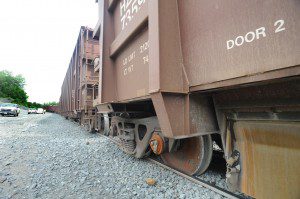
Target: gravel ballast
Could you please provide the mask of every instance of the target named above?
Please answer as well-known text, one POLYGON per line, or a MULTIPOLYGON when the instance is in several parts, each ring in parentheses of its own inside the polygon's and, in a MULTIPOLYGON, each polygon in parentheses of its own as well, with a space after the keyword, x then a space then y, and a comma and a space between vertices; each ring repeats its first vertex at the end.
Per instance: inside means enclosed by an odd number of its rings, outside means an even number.
POLYGON ((0 199, 13 198, 206 198, 212 198, 217 199, 223 197, 214 192, 199 186, 181 177, 146 160, 138 160, 124 153, 120 150, 109 140, 97 134, 91 134, 86 132, 84 128, 75 123, 65 119, 59 115, 48 113, 44 115, 28 115, 24 110, 19 117, 0 117, 0 199), (155 184, 152 186, 146 183, 147 178, 151 178, 155 180, 155 184))

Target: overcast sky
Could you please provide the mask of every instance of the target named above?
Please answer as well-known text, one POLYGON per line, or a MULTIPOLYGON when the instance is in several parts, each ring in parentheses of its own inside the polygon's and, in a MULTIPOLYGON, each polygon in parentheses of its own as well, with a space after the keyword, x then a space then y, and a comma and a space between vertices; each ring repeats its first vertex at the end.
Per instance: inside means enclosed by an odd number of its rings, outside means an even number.
POLYGON ((0 0, 0 70, 9 70, 15 75, 20 74, 24 76, 26 80, 26 91, 29 96, 29 101, 34 101, 42 103, 46 102, 59 100, 61 85, 74 49, 81 25, 93 28, 96 24, 98 15, 95 0, 0 0))

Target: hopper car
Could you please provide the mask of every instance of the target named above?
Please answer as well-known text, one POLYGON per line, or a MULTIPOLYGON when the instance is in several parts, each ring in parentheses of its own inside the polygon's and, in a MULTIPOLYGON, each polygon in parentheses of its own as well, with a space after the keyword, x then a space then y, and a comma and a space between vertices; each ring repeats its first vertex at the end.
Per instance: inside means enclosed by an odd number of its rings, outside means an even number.
MULTIPOLYGON (((93 106, 94 114, 90 126, 105 135, 114 138, 121 150, 140 159, 155 153, 165 164, 190 175, 200 175, 206 171, 211 162, 214 144, 221 148, 226 164, 226 181, 230 190, 239 191, 255 198, 300 198, 300 192, 300 36, 300 4, 299 0, 230 1, 180 0, 97 0, 99 17, 92 35, 93 39, 98 41, 98 55, 93 62, 93 73, 98 75, 98 80, 93 87, 93 106)), ((69 117, 77 110, 72 102, 66 101, 61 97, 61 104, 68 109, 60 110, 69 117)), ((72 70, 67 73, 66 82, 73 81, 75 72, 72 70)), ((73 96, 69 87, 67 96, 73 96)))
POLYGON ((93 39, 93 29, 83 26, 80 29, 78 38, 71 59, 61 90, 61 94, 59 106, 59 113, 67 118, 75 120, 81 122, 79 123, 86 126, 92 131, 93 122, 96 115, 95 114, 96 112, 93 106, 93 100, 94 92, 97 87, 99 77, 97 72, 94 72, 93 62, 99 55, 99 44, 98 40, 93 39))
POLYGON ((59 109, 58 105, 52 105, 44 107, 47 112, 55 113, 59 113, 59 109))

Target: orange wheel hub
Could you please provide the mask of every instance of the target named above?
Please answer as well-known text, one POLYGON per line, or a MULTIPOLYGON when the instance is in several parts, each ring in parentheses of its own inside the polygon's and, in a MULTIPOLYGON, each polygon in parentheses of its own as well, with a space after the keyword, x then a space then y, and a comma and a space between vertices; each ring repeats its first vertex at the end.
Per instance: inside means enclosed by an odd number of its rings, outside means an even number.
POLYGON ((154 133, 151 138, 149 142, 151 148, 153 152, 157 155, 163 154, 162 153, 164 149, 164 141, 162 137, 156 133, 154 133))

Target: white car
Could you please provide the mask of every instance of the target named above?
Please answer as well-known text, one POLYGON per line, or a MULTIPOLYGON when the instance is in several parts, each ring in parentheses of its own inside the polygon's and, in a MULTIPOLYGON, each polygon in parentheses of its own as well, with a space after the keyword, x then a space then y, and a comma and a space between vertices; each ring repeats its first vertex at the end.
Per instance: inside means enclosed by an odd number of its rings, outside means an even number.
POLYGON ((37 113, 37 109, 33 108, 29 108, 28 110, 28 114, 36 114, 37 113))
POLYGON ((38 114, 45 114, 45 110, 41 108, 38 108, 36 112, 38 114))
POLYGON ((2 116, 7 115, 12 115, 16 117, 19 115, 20 111, 20 109, 18 105, 17 104, 5 103, 3 104, 1 104, 0 107, 0 113, 2 116))

